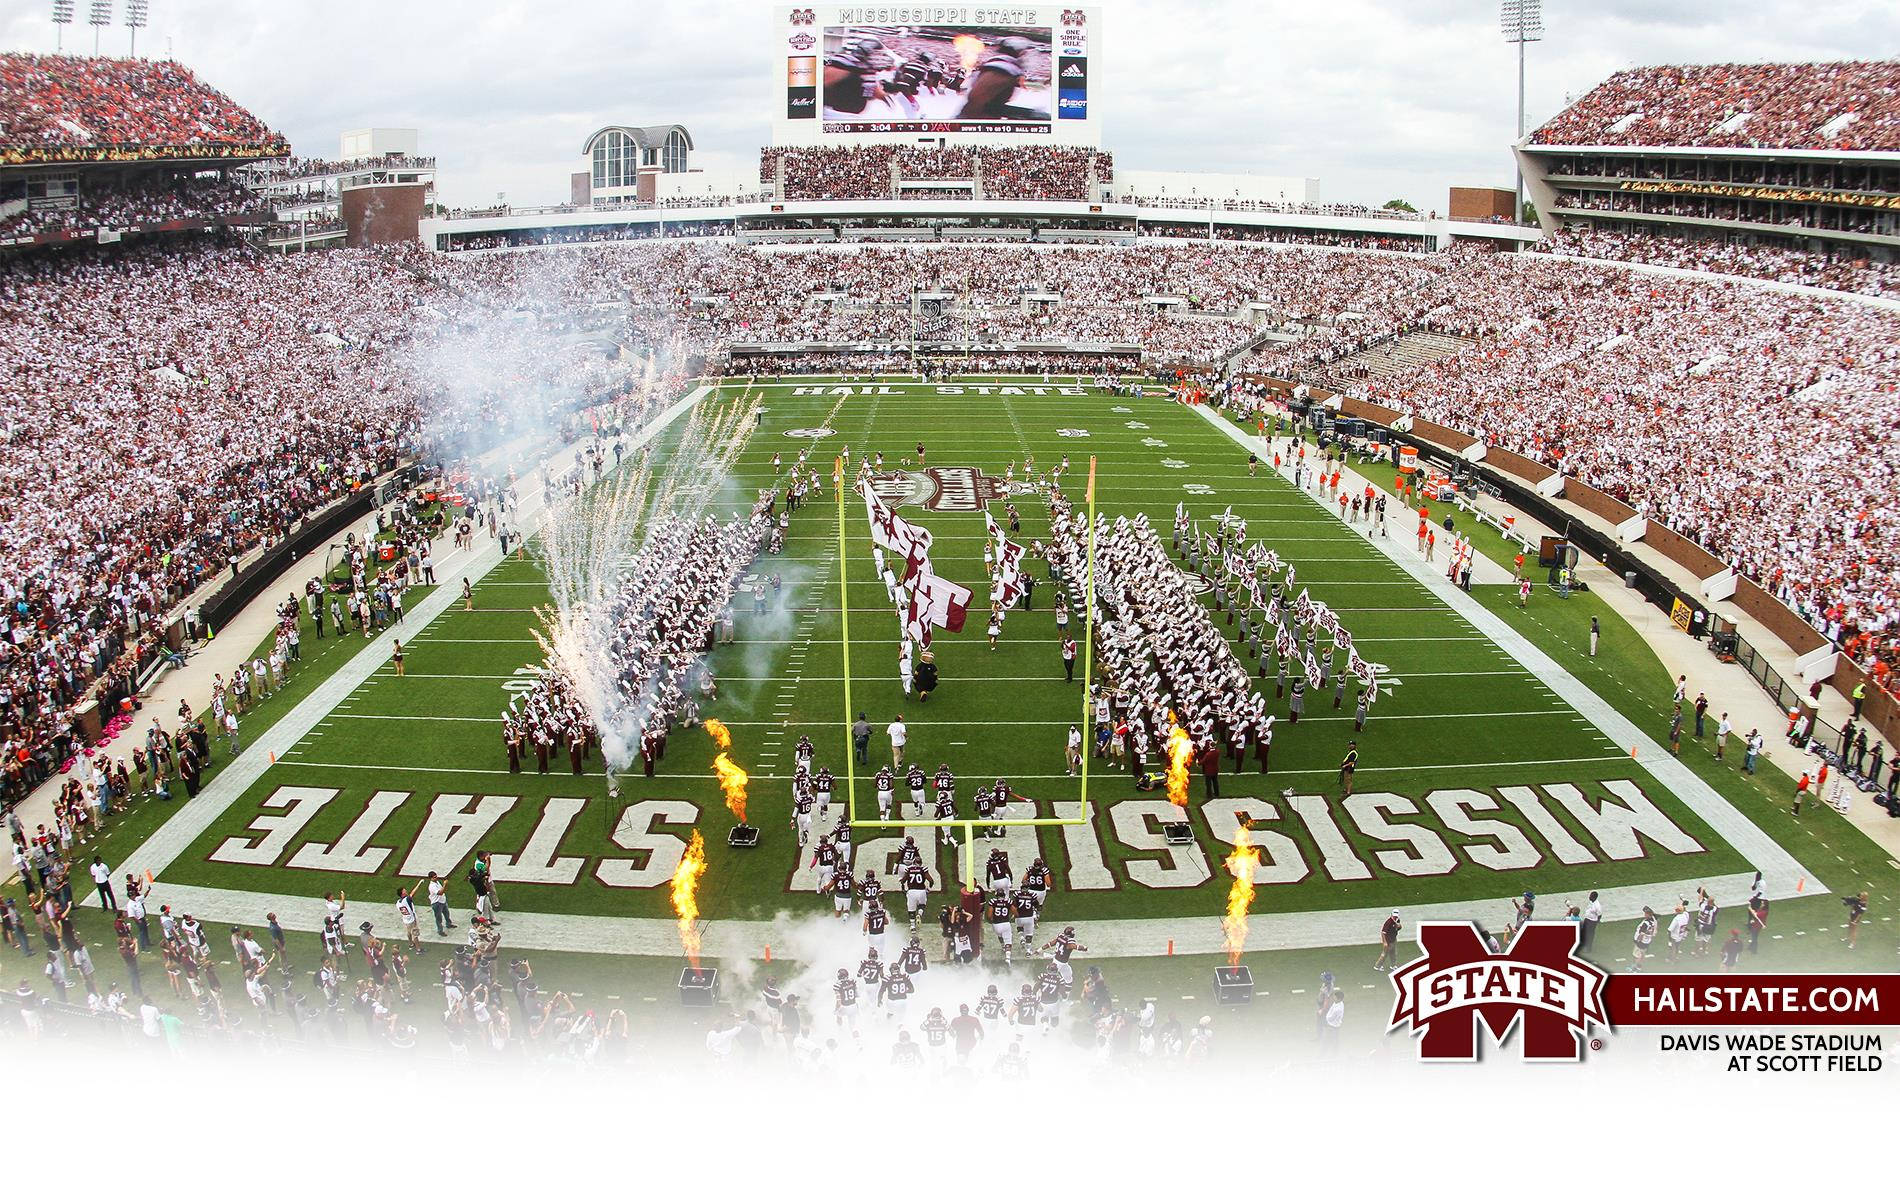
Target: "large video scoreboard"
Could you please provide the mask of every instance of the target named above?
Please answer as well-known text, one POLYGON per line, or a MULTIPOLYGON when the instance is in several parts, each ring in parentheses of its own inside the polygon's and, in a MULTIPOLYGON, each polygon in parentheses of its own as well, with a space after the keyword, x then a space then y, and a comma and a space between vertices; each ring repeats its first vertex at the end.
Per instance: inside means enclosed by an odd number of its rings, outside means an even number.
POLYGON ((1091 78, 1092 48, 1100 50, 1101 10, 1082 7, 922 5, 778 7, 773 16, 774 74, 774 144, 945 141, 953 143, 1099 145, 1099 122, 1091 78))

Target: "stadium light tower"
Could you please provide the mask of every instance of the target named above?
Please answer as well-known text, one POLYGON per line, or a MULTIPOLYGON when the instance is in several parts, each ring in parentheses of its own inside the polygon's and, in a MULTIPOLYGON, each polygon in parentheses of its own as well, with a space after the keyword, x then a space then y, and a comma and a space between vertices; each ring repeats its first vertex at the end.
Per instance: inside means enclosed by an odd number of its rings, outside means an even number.
POLYGON ((63 51, 63 28, 73 22, 75 10, 75 0, 52 0, 52 20, 56 27, 56 51, 63 51))
POLYGON ((88 22, 95 30, 95 44, 94 53, 96 57, 99 53, 100 30, 111 23, 111 0, 92 0, 88 22))
MULTIPOLYGON (((1541 14, 1541 0, 1501 0, 1500 23, 1506 42, 1517 46, 1518 64, 1517 142, 1521 142, 1525 134, 1525 76, 1526 44, 1541 40, 1544 32, 1541 14)), ((1524 192, 1521 164, 1516 164, 1515 143, 1513 156, 1516 166, 1516 219, 1523 220, 1524 192)))
POLYGON ((136 39, 138 31, 148 25, 149 0, 127 0, 125 8, 125 16, 124 23, 130 32, 130 44, 129 57, 136 57, 136 39))

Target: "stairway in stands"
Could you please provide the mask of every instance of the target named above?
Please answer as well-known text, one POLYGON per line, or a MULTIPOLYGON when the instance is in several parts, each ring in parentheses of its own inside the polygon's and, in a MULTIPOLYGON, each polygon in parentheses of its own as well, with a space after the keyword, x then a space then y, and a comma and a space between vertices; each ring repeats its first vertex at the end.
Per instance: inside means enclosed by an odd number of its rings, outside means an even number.
POLYGON ((1327 381, 1334 387, 1352 390, 1364 385, 1458 353, 1473 344, 1473 339, 1452 335, 1421 331, 1401 335, 1378 343, 1326 367, 1327 381))

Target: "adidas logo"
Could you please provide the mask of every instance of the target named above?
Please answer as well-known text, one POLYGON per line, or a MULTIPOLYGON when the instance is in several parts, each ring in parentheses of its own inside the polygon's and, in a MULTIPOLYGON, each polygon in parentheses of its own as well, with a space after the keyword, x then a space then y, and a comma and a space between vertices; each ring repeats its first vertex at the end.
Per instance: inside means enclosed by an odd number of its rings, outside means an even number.
POLYGON ((1063 70, 1062 74, 1064 78, 1078 78, 1083 77, 1084 72, 1080 66, 1072 62, 1063 70))

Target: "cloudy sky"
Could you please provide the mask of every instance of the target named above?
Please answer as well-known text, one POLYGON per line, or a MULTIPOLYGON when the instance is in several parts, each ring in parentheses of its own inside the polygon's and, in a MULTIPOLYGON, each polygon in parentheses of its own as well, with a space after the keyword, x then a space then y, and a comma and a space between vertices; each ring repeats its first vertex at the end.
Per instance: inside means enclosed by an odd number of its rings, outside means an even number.
MULTIPOLYGON (((140 38, 140 53, 175 56, 287 134, 298 153, 334 155, 340 130, 369 125, 418 127, 424 152, 438 155, 440 197, 451 206, 490 202, 501 191, 515 204, 561 202, 585 136, 604 124, 684 123, 694 134, 703 166, 751 162, 770 133, 769 4, 755 0, 637 0, 633 3, 497 0, 423 5, 409 0, 329 0, 302 4, 231 0, 151 0, 151 25, 140 38)), ((1324 199, 1376 203, 1396 197, 1441 210, 1448 185, 1511 185, 1516 80, 1514 50, 1502 43, 1495 0, 1101 0, 1105 26, 1092 53, 1091 103, 1102 113, 1105 143, 1124 167, 1318 176, 1324 199)), ((1546 40, 1530 48, 1528 118, 1533 125, 1616 69, 1646 63, 1895 57, 1900 51, 1900 5, 1891 0, 1839 0, 1819 6, 1794 0, 1545 0, 1546 40)), ((0 42, 8 50, 52 50, 51 0, 6 0, 0 42)), ((67 28, 66 48, 91 51, 93 31, 83 23, 91 0, 78 0, 80 24, 67 28)), ((126 31, 110 28, 101 49, 124 55, 126 31)))

